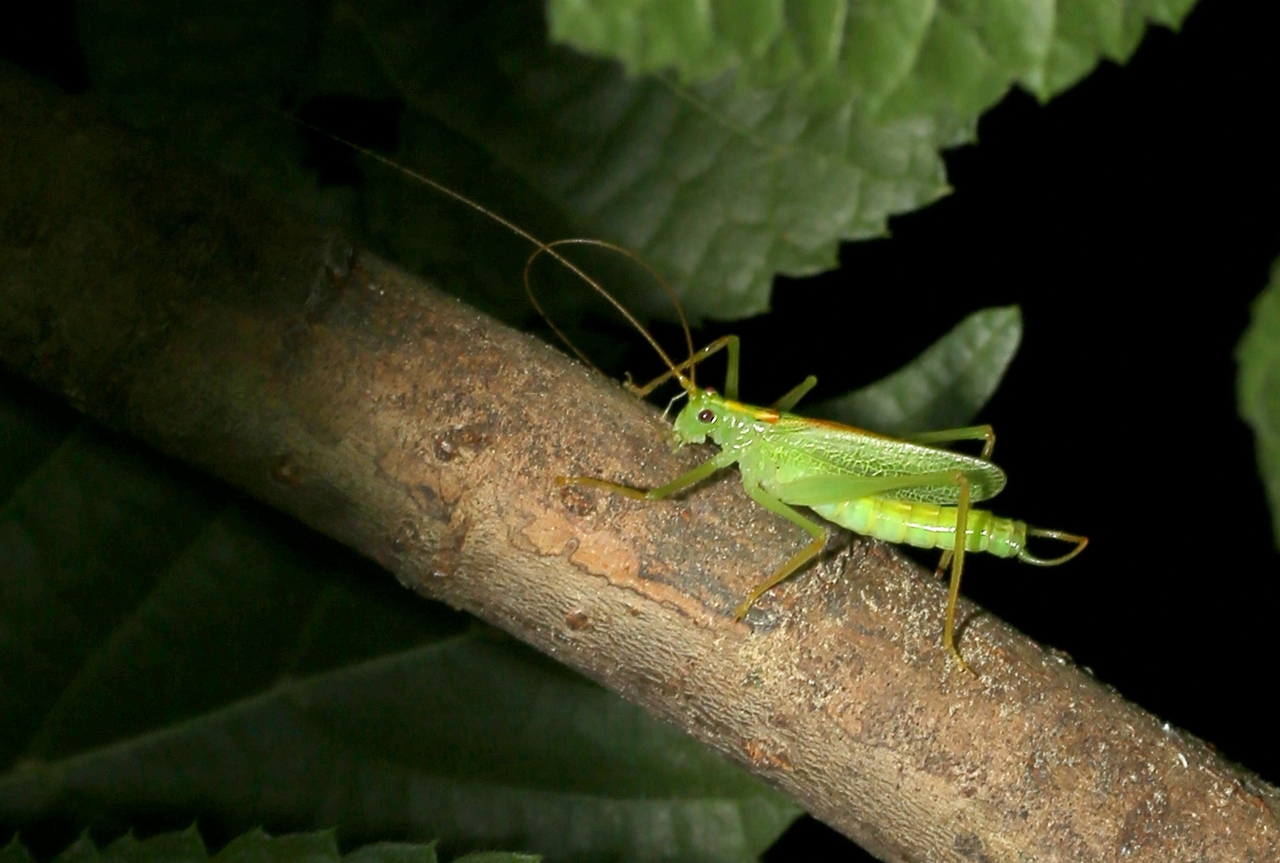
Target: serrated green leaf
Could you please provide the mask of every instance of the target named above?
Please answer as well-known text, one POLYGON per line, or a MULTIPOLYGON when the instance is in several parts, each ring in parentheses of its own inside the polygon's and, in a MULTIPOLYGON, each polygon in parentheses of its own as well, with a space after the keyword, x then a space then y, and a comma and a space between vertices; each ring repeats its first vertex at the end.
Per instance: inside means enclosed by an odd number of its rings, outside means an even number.
POLYGON ((330 830, 272 836, 258 828, 236 837, 214 856, 213 863, 337 863, 340 857, 334 832, 330 830))
MULTIPOLYGON (((398 174, 378 174, 357 190, 323 189, 301 164, 305 151, 297 130, 255 108, 254 99, 274 105, 303 93, 404 101, 398 160, 449 183, 542 237, 585 236, 616 241, 644 255, 671 281, 691 317, 736 318, 766 309, 774 274, 805 275, 835 266, 839 241, 883 235, 888 216, 926 205, 948 190, 938 149, 971 139, 977 116, 1018 80, 1045 97, 1077 79, 1102 56, 1121 59, 1133 50, 1147 18, 1176 24, 1192 0, 1086 0, 1064 5, 1042 0, 792 0, 665 0, 651 3, 560 0, 549 7, 555 38, 621 58, 634 72, 676 68, 691 84, 627 75, 619 65, 546 44, 537 6, 497 2, 423 5, 405 0, 337 0, 331 12, 302 1, 245 9, 212 2, 128 6, 90 0, 77 8, 96 95, 140 127, 165 130, 211 159, 262 181, 487 310, 521 322, 532 318, 518 283, 529 245, 398 174), (267 57, 270 63, 236 61, 244 56, 267 57)), ((672 316, 663 296, 631 267, 606 261, 601 274, 638 314, 672 316)), ((542 288, 560 321, 585 315, 585 287, 551 281, 542 288)))
POLYGON ((1018 349, 1022 333, 1020 309, 1016 306, 988 308, 972 314, 901 369, 876 382, 848 394, 812 405, 805 413, 892 435, 959 427, 968 424, 993 395, 1018 349))
POLYGON ((1045 99, 1076 81, 1104 57, 1122 62, 1134 50, 1148 21, 1175 27, 1194 4, 1194 0, 1083 0, 1059 4, 1048 0, 739 0, 708 3, 698 0, 551 0, 548 10, 551 37, 586 52, 616 58, 634 76, 672 71, 686 84, 704 82, 734 72, 746 86, 814 86, 823 92, 866 97, 879 105, 896 90, 934 90, 925 100, 978 111, 987 106, 954 98, 977 77, 990 78, 996 97, 1017 80, 1045 99))
MULTIPOLYGON (((1 740, 7 772, 0 774, 0 830, 49 822, 124 826, 156 812, 236 833, 260 823, 275 828, 336 826, 346 839, 441 839, 452 854, 478 848, 520 848, 564 860, 643 856, 664 860, 753 860, 799 812, 746 774, 635 708, 489 629, 400 589, 386 573, 281 518, 242 502, 175 466, 82 424, 53 448, 0 505, 0 555, 7 563, 0 587, 1 740)), ((103 851, 83 842, 68 848, 66 863, 108 857, 141 861, 149 846, 127 838, 103 851)), ((250 833, 219 856, 293 847, 250 833)), ((420 849, 388 845, 365 850, 393 863, 422 863, 420 849)), ((14 405, 14 428, 40 426, 39 412, 14 405)))
MULTIPOLYGON (((684 90, 655 79, 629 79, 614 65, 524 42, 504 61, 519 73, 493 63, 490 51, 471 51, 472 39, 503 47, 537 28, 537 21, 507 17, 477 25, 392 15, 382 6, 367 11, 361 28, 408 101, 399 159, 417 166, 439 158, 440 124, 476 143, 502 167, 493 180, 524 190, 524 199, 546 205, 543 234, 599 236, 636 250, 668 277, 690 317, 736 317, 766 309, 774 273, 809 274, 835 266, 838 240, 882 235, 887 217, 936 199, 947 187, 931 126, 912 123, 873 128, 835 107, 816 111, 800 96, 784 89, 744 93, 726 84, 684 90), (451 44, 426 55, 395 50, 401 41, 420 46, 438 32, 451 32, 451 44), (439 86, 443 66, 469 83, 467 99, 439 86)), ((607 283, 643 315, 671 314, 665 295, 620 268, 610 269, 607 283)), ((375 233, 388 237, 419 223, 411 207, 397 209, 393 217, 380 218, 374 204, 375 233)), ((486 202, 497 198, 470 183, 467 189, 486 202)), ((403 177, 386 178, 403 191, 403 177)), ((390 188, 375 199, 393 200, 390 188)))
MULTIPOLYGON (((339 855, 332 830, 271 836, 258 828, 235 838, 212 859, 218 863, 336 863, 340 860, 344 863, 436 863, 435 843, 376 843, 364 846, 346 855, 339 855)), ((55 858, 56 863, 70 863, 74 861, 100 860, 104 863, 205 863, 211 859, 195 826, 186 830, 158 834, 142 841, 127 833, 100 851, 86 833, 55 858)), ((30 854, 16 838, 5 848, 0 850, 0 863, 35 863, 30 854)), ((527 855, 501 855, 504 860, 537 860, 527 855)))
POLYGON ((0 863, 36 863, 26 848, 19 841, 16 835, 11 840, 8 845, 0 849, 0 863))
POLYGON ((367 845, 344 856, 343 863, 438 863, 435 848, 436 843, 433 841, 428 843, 411 843, 381 842, 367 845))
POLYGON ((737 770, 612 696, 510 643, 486 634, 465 636, 293 683, 184 724, 49 764, 30 764, 0 781, 0 813, 34 802, 56 811, 72 802, 121 821, 135 800, 159 798, 182 811, 200 810, 208 820, 287 820, 319 812, 357 838, 386 832, 439 837, 451 848, 477 844, 539 848, 555 859, 584 860, 613 856, 679 860, 751 860, 776 837, 795 813, 737 770), (252 814, 240 812, 252 788, 252 814))
POLYGON ((453 863, 539 863, 542 859, 541 855, 535 855, 505 852, 477 852, 456 858, 453 863))
POLYGON ((53 863, 102 863, 103 855, 89 837, 86 831, 75 841, 54 858, 53 863))
MULTIPOLYGON (((879 235, 889 214, 934 200, 946 187, 931 135, 916 125, 859 135, 859 124, 841 116, 817 117, 786 93, 680 92, 657 80, 629 80, 615 65, 546 46, 536 7, 504 3, 424 6, 403 1, 340 4, 330 26, 295 5, 251 13, 208 2, 146 15, 144 9, 90 1, 77 8, 97 96, 139 127, 168 132, 214 162, 254 177, 368 238, 386 253, 490 311, 504 315, 530 307, 520 294, 519 274, 530 247, 399 175, 376 175, 357 201, 320 189, 303 168, 299 130, 255 107, 252 98, 277 105, 286 94, 336 92, 402 98, 407 104, 398 159, 457 187, 543 237, 588 236, 619 241, 648 257, 670 278, 693 316, 734 317, 766 307, 773 272, 809 273, 834 266, 837 238, 879 235), (219 44, 198 34, 224 31, 252 41, 274 58, 269 66, 229 62, 219 44), (302 57, 301 34, 324 31, 319 58, 302 57)), ((663 294, 627 267, 606 266, 609 282, 641 314, 672 314, 663 294)), ((544 292, 582 297, 586 288, 544 292)), ((566 302, 572 315, 584 301, 566 302)))
POLYGON ((1280 549, 1280 259, 1273 266, 1269 283, 1252 305, 1251 322, 1237 347, 1236 356, 1239 367, 1237 383, 1237 397, 1240 414, 1254 431, 1259 469, 1271 505, 1274 541, 1280 549))
POLYGON ((105 863, 204 863, 208 858, 207 850, 196 828, 192 826, 186 830, 156 835, 145 840, 139 840, 131 834, 126 834, 108 845, 102 854, 105 863))

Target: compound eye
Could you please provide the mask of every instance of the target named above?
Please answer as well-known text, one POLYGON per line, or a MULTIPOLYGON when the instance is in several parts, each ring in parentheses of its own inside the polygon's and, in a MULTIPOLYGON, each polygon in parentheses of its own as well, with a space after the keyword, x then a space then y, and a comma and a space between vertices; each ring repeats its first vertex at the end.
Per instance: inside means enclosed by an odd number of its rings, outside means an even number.
POLYGON ((715 418, 715 413, 710 409, 704 409, 698 413, 698 420, 704 423, 711 423, 715 418))

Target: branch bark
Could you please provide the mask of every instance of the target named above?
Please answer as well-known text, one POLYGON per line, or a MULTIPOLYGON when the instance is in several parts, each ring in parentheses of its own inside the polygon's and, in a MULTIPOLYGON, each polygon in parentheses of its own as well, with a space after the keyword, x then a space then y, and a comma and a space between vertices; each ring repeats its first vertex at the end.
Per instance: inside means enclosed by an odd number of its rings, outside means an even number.
POLYGON ((0 81, 0 361, 102 421, 200 466, 381 562, 409 587, 486 619, 682 728, 768 780, 885 861, 1074 861, 1269 860, 1280 856, 1280 792, 1132 704, 1072 665, 966 602, 963 647, 981 680, 958 673, 939 645, 945 590, 889 546, 843 535, 819 563, 766 596, 743 624, 730 612, 749 587, 804 542, 803 534, 754 506, 731 479, 707 484, 681 500, 649 504, 552 484, 554 475, 583 472, 656 485, 706 454, 672 454, 658 413, 534 339, 505 328, 245 189, 100 121, 82 106, 4 66, 0 81))

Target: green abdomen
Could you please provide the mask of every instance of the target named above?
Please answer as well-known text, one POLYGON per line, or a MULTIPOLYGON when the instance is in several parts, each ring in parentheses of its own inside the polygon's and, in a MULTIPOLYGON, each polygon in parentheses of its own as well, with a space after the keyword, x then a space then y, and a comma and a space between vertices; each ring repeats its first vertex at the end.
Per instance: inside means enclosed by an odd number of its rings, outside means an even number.
MULTIPOLYGON (((953 547, 955 540, 957 507, 871 497, 837 503, 814 505, 809 507, 824 518, 857 533, 888 541, 928 549, 953 547)), ((970 509, 967 520, 965 545, 966 551, 990 553, 1000 557, 1016 557, 1025 544, 1027 527, 1024 522, 997 516, 986 510, 970 509)))

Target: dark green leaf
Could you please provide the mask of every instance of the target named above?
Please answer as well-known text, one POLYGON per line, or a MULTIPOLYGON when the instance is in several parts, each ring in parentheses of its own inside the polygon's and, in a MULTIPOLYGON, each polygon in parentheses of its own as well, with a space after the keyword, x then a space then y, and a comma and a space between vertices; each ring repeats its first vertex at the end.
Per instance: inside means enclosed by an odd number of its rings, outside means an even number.
POLYGON ((15 835, 7 846, 0 848, 0 863, 36 863, 26 849, 19 841, 15 835))
MULTIPOLYGON (((5 685, 0 688, 0 764, 35 755, 61 733, 61 725, 48 721, 65 711, 68 698, 91 684, 85 669, 102 661, 99 651, 110 644, 118 628, 136 614, 157 577, 205 527, 213 513, 209 500, 177 479, 139 468, 145 458, 81 428, 50 453, 0 508, 0 560, 5 560, 5 577, 0 580, 0 603, 6 622, 7 636, 0 645, 0 659, 5 685)), ((114 732, 112 718, 95 714, 93 721, 114 732)))
POLYGON ((111 843, 101 854, 105 863, 205 863, 208 858, 207 850, 195 826, 183 831, 161 834, 145 840, 138 840, 132 834, 128 834, 111 843))
POLYGON ((340 857, 333 831, 327 830, 310 833, 296 833, 273 837, 258 828, 235 838, 213 857, 214 863, 338 863, 340 857))
POLYGON ((982 110, 966 93, 986 90, 978 102, 990 102, 1016 81, 1046 98, 1077 81, 1103 57, 1122 61, 1134 50, 1148 21, 1176 27, 1195 0, 1087 0, 1055 6, 1021 0, 863 0, 721 0, 712 3, 684 0, 639 4, 614 0, 552 0, 549 6, 551 37, 587 52, 616 58, 634 76, 673 70, 684 83, 702 82, 732 71, 753 86, 810 85, 822 80, 822 90, 869 98, 878 105, 900 93, 933 91, 925 101, 970 110, 982 110))
MULTIPOLYGON (((234 839, 212 859, 216 863, 358 863, 436 863, 435 844, 387 843, 371 844, 341 856, 332 831, 289 834, 273 837, 258 828, 234 839)), ((55 858, 55 863, 189 863, 207 863, 211 858, 195 826, 186 830, 159 834, 144 840, 139 840, 128 834, 111 843, 104 849, 99 849, 87 835, 82 836, 55 858)), ((7 847, 0 850, 0 863, 34 863, 33 858, 16 838, 7 847)), ((527 855, 499 855, 495 859, 516 861, 537 860, 527 855)))
POLYGON ((29 391, 23 399, 0 399, 0 439, 4 446, 4 456, 0 458, 0 502, 10 500, 21 484, 48 459, 51 453, 61 445, 77 426, 79 421, 67 408, 29 391))
POLYGON ((1237 348, 1236 356, 1239 366, 1237 392, 1240 414, 1253 429, 1256 441, 1258 466, 1271 503, 1274 541, 1280 548, 1280 259, 1273 265, 1270 282, 1252 306, 1252 320, 1237 348))
POLYGON ((1021 336, 1021 313, 1017 306, 984 309, 970 315, 909 364, 881 380, 846 395, 812 405, 804 412, 887 434, 898 435, 959 427, 971 422, 997 388, 1017 350, 1021 336))
POLYGON ((344 856, 344 863, 438 863, 435 848, 435 841, 426 844, 383 842, 370 844, 344 856))
MULTIPOLYGON (((1086 0, 1056 7, 1026 0, 870 0, 863 2, 754 0, 655 4, 563 2, 551 4, 553 33, 587 50, 617 56, 636 71, 676 68, 690 84, 627 75, 618 64, 547 44, 538 7, 500 2, 428 5, 402 0, 337 2, 331 15, 315 4, 296 2, 244 9, 204 0, 152 13, 92 0, 78 7, 95 93, 140 127, 167 130, 211 158, 282 190, 304 206, 364 235, 390 256, 507 319, 529 317, 518 283, 530 245, 401 175, 374 170, 361 190, 322 189, 303 167, 299 131, 257 109, 254 99, 276 106, 291 97, 336 95, 403 102, 398 160, 445 181, 546 239, 576 235, 616 241, 644 255, 669 279, 692 317, 735 318, 766 309, 774 274, 803 275, 834 267, 839 241, 883 235, 888 216, 923 206, 947 191, 939 149, 971 139, 977 116, 1018 80, 1044 97, 1075 80, 1104 56, 1121 59, 1133 51, 1147 18, 1175 24, 1191 0, 1086 0)), ((672 314, 661 293, 624 262, 592 259, 591 265, 640 315, 672 314)), ((581 316, 588 289, 541 276, 539 284, 561 318, 581 316)))
MULTIPOLYGON (((0 558, 7 562, 0 588, 0 699, 0 743, 7 772, 0 774, 0 829, 67 820, 88 825, 127 825, 162 811, 169 823, 199 821, 231 835, 260 824, 279 830, 336 826, 346 840, 439 838, 452 854, 479 848, 521 848, 561 860, 642 857, 664 860, 753 861, 799 812, 778 795, 663 723, 484 626, 405 592, 386 573, 279 517, 235 498, 191 473, 82 424, 32 468, 32 448, 0 458, 22 459, 28 473, 0 508, 0 558)), ((296 843, 247 834, 219 855, 298 855, 296 843)), ((22 434, 48 425, 37 410, 14 396, 0 413, 22 434)), ((68 857, 145 856, 124 840, 103 851, 83 842, 67 850, 68 857)), ((376 846, 387 859, 401 846, 376 846)))
POLYGON ((54 863, 102 863, 105 857, 89 837, 87 831, 54 859, 54 863))

